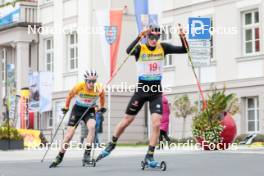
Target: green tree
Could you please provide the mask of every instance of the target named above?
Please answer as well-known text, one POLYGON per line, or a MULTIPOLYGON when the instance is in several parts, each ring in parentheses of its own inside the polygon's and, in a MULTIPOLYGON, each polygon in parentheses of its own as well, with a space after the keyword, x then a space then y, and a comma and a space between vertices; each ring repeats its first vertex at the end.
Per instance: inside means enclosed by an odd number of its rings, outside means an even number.
POLYGON ((188 116, 193 114, 193 113, 197 112, 197 107, 192 105, 188 96, 188 95, 185 94, 179 97, 176 97, 173 103, 173 108, 176 118, 183 118, 183 123, 182 138, 185 138, 185 132, 186 124, 186 120, 188 116))
POLYGON ((25 0, 13 0, 13 1, 5 3, 1 5, 0 4, 0 8, 5 7, 11 5, 14 7, 16 3, 23 1, 27 1, 25 0))

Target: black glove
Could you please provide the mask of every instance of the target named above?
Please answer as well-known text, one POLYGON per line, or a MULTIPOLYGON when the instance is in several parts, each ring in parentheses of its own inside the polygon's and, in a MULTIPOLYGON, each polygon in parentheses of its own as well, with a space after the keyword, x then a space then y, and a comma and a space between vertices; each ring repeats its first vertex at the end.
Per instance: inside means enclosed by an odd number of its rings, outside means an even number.
POLYGON ((108 110, 107 109, 103 107, 104 108, 100 108, 98 112, 104 113, 108 110))
POLYGON ((70 109, 65 108, 60 109, 62 110, 64 116, 68 111, 70 109))

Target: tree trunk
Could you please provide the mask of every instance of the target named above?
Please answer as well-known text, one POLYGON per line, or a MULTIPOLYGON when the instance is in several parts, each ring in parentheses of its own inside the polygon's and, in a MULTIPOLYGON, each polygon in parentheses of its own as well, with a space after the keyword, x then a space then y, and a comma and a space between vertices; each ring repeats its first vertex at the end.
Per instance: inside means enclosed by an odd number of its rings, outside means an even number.
POLYGON ((185 137, 185 129, 186 117, 183 117, 183 126, 182 135, 182 139, 186 138, 185 137))

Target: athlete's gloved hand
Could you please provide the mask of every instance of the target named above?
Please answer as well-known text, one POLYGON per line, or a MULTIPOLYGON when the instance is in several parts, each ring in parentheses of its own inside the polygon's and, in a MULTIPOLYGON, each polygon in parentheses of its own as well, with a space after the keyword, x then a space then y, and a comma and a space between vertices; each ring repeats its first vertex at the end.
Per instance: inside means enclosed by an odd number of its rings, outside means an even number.
POLYGON ((104 108, 100 108, 98 112, 104 113, 108 110, 107 109, 103 107, 104 108))
POLYGON ((64 108, 61 109, 63 113, 64 116, 68 111, 69 109, 64 107, 64 108))
POLYGON ((183 37, 184 38, 186 34, 187 31, 185 30, 181 27, 179 29, 179 33, 180 37, 183 37))
POLYGON ((139 34, 140 39, 141 38, 146 37, 151 31, 151 29, 147 29, 143 31, 139 34))

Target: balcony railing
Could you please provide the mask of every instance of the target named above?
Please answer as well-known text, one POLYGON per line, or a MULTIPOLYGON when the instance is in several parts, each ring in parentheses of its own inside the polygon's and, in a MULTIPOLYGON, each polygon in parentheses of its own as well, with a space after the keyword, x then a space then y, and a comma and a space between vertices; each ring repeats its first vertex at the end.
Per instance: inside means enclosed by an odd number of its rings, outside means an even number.
POLYGON ((25 0, 23 1, 18 1, 18 2, 14 4, 10 4, 1 8, 0 17, 0 27, 5 27, 3 26, 11 25, 17 23, 38 23, 37 19, 37 14, 38 2, 34 0, 25 0))
POLYGON ((20 17, 19 22, 33 23, 37 23, 37 8, 38 2, 36 1, 24 1, 19 3, 20 7, 20 17))

